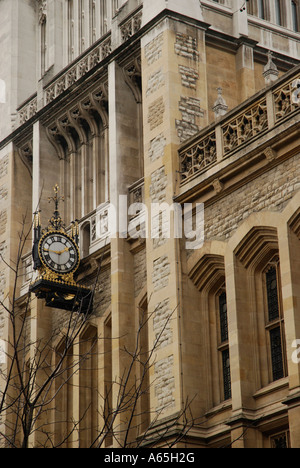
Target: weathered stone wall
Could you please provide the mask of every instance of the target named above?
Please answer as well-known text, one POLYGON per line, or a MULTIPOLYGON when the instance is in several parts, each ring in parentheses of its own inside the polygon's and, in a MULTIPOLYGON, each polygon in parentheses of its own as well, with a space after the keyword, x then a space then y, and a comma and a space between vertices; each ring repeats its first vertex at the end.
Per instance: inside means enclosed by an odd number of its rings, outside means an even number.
POLYGON ((155 335, 155 344, 157 348, 163 348, 173 343, 173 332, 171 327, 172 313, 170 309, 170 301, 168 298, 157 304, 154 314, 153 323, 153 328, 155 335))
POLYGON ((253 180, 227 196, 205 209, 205 240, 218 239, 223 240, 231 237, 241 223, 253 213, 267 210, 272 211, 281 211, 291 199, 297 190, 300 190, 300 177, 299 154, 284 162, 253 180))
POLYGON ((152 280, 154 288, 154 291, 157 291, 167 286, 169 281, 170 269, 170 264, 169 260, 167 256, 162 256, 154 261, 153 264, 153 271, 152 280))
POLYGON ((175 400, 173 394, 175 388, 174 367, 174 356, 172 355, 155 363, 154 370, 156 379, 155 382, 155 394, 157 398, 157 404, 156 411, 159 413, 175 406, 175 400))
POLYGON ((135 290, 135 297, 137 297, 144 287, 146 283, 147 279, 146 255, 145 249, 142 249, 134 255, 134 268, 135 290))
POLYGON ((158 136, 153 139, 150 143, 148 155, 149 159, 153 162, 157 159, 163 157, 166 144, 166 140, 163 134, 159 134, 158 136))

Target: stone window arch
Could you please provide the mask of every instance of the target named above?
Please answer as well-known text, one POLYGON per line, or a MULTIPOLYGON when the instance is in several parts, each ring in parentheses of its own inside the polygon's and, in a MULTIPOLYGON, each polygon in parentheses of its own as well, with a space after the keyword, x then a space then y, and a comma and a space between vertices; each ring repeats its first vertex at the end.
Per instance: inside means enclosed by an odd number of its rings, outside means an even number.
POLYGON ((270 227, 254 227, 248 232, 235 251, 236 259, 236 269, 235 273, 238 277, 236 296, 238 320, 244 324, 244 335, 240 337, 243 341, 247 340, 249 348, 244 350, 245 355, 249 354, 247 365, 249 377, 253 383, 253 392, 287 375, 285 337, 281 287, 280 261, 277 229, 270 227), (243 284, 243 289, 238 287, 243 284))
POLYGON ((199 292, 200 293, 199 310, 202 326, 205 327, 205 332, 207 339, 206 343, 208 356, 206 371, 209 376, 208 380, 209 384, 207 390, 210 408, 214 407, 223 402, 231 399, 231 378, 230 355, 229 334, 227 308, 227 301, 224 257, 220 255, 210 254, 205 254, 197 263, 189 275, 199 292))

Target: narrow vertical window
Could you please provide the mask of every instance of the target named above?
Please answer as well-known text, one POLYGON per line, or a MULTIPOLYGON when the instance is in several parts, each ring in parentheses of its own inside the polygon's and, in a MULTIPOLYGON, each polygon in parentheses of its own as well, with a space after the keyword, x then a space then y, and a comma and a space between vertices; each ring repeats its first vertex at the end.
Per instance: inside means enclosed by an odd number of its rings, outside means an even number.
POLYGON ((262 19, 265 19, 265 9, 264 0, 258 0, 258 17, 262 19))
POLYGON ((78 0, 78 29, 79 53, 81 53, 84 49, 84 17, 83 4, 83 0, 78 0))
POLYGON ((275 16, 276 22, 278 25, 282 25, 282 9, 281 0, 275 0, 275 16))
POLYGON ((94 43, 96 39, 96 26, 95 7, 95 0, 90 0, 89 5, 89 18, 90 38, 90 45, 94 43))
POLYGON ((295 32, 299 32, 299 25, 298 8, 298 3, 297 5, 296 1, 293 0, 291 1, 292 19, 292 23, 293 29, 295 32))
POLYGON ((44 21, 41 25, 41 74, 44 75, 46 68, 46 21, 44 21))
POLYGON ((282 315, 282 311, 280 293, 280 286, 279 264, 275 263, 270 266, 266 272, 266 286, 267 308, 267 324, 266 329, 269 336, 270 361, 271 363, 271 380, 276 381, 286 376, 284 353, 284 323, 282 315))
POLYGON ((224 400, 227 400, 231 398, 231 381, 230 368, 230 364, 229 349, 227 349, 222 352, 223 378, 224 390, 224 400))
POLYGON ((280 326, 270 330, 270 344, 271 352, 272 370, 273 382, 283 378, 284 376, 283 353, 282 347, 281 330, 280 326))
POLYGON ((277 275, 277 271, 275 267, 271 267, 269 271, 266 274, 267 293, 268 307, 268 318, 269 322, 270 322, 278 318, 279 318, 279 301, 278 294, 277 275))
POLYGON ((41 71, 41 75, 43 76, 46 70, 47 66, 46 62, 47 46, 47 6, 46 2, 40 2, 39 7, 39 13, 40 35, 40 47, 41 71))
POLYGON ((100 34, 101 36, 107 33, 108 28, 107 25, 108 20, 107 15, 107 0, 101 0, 100 3, 100 34))
POLYGON ((227 305, 227 301, 226 292, 222 292, 219 297, 219 318, 220 338, 221 344, 219 347, 219 351, 221 355, 222 369, 223 391, 225 401, 231 398, 231 385, 230 362, 230 358, 228 340, 228 324, 227 305))
POLYGON ((256 11, 255 13, 255 6, 254 4, 255 0, 250 0, 246 2, 247 8, 247 10, 248 14, 253 15, 255 15, 256 11))
POLYGON ((227 341, 228 341, 228 327, 227 310, 227 306, 226 293, 224 292, 220 295, 219 300, 219 304, 220 320, 220 324, 221 342, 223 343, 227 341))
POLYGON ((73 0, 68 0, 68 56, 70 62, 74 59, 74 5, 73 0))

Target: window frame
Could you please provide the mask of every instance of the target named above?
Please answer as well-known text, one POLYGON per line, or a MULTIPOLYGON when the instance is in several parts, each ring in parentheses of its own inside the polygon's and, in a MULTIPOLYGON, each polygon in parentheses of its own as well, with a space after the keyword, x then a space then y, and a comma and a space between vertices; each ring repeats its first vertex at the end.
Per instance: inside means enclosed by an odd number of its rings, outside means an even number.
POLYGON ((283 436, 286 438, 286 442, 287 446, 286 448, 290 448, 290 435, 289 430, 285 430, 271 435, 269 438, 270 444, 270 448, 273 449, 279 448, 275 446, 276 437, 277 438, 279 438, 283 436))
POLYGON ((269 383, 275 382, 283 378, 287 377, 288 373, 287 364, 286 347, 285 332, 283 311, 281 282, 280 267, 280 263, 278 255, 275 255, 268 263, 262 272, 263 278, 264 303, 265 317, 265 327, 267 350, 267 352, 269 383), (283 376, 280 378, 274 379, 274 372, 271 345, 271 332, 278 328, 280 329, 281 347, 282 358, 283 376), (271 268, 275 268, 276 270, 277 291, 278 299, 278 317, 270 320, 270 316, 267 287, 267 274, 271 268))
POLYGON ((292 30, 295 32, 300 32, 300 4, 299 0, 290 0, 291 4, 291 18, 292 30), (295 10, 294 9, 293 5, 295 6, 295 10), (294 13, 294 11, 295 12, 295 16, 294 13))
POLYGON ((217 347, 219 367, 220 394, 222 397, 222 401, 229 401, 232 397, 232 384, 231 375, 230 356, 229 337, 228 316, 228 312, 226 309, 227 319, 227 339, 223 341, 222 336, 221 314, 220 305, 221 297, 224 293, 226 296, 226 307, 227 305, 227 301, 226 288, 224 284, 216 293, 215 297, 216 309, 217 321, 216 319, 217 331, 217 347), (229 388, 226 388, 225 377, 225 369, 228 373, 228 369, 226 370, 224 366, 224 356, 225 352, 229 354, 229 373, 230 377, 229 384, 229 388))

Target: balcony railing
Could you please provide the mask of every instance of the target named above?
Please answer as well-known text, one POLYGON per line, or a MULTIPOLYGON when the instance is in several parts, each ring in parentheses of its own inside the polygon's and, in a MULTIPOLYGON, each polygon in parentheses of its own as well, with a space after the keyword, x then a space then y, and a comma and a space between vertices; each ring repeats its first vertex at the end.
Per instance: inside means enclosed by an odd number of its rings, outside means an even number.
POLYGON ((274 128, 284 119, 300 111, 300 67, 298 67, 270 87, 254 96, 245 103, 225 116, 214 125, 209 126, 182 146, 179 151, 180 162, 181 184, 205 171, 210 167, 228 157, 235 151, 241 148, 241 146, 255 140, 255 138, 274 128))

